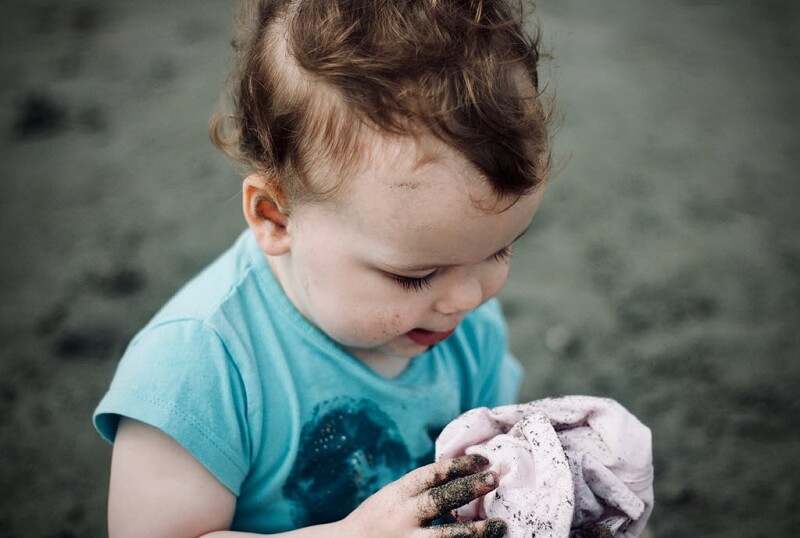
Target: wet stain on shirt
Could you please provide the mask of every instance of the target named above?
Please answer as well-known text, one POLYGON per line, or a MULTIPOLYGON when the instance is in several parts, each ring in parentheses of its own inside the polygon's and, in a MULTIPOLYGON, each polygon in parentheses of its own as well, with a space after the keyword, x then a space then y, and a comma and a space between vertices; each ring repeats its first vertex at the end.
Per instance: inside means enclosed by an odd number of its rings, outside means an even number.
MULTIPOLYGON (((432 451, 418 459, 412 458, 395 421, 372 401, 365 399, 339 398, 319 404, 314 410, 313 418, 302 428, 299 451, 295 465, 283 489, 284 496, 295 503, 293 516, 296 526, 300 527, 336 521, 342 519, 374 492, 416 467, 430 461, 420 461, 429 458, 433 462, 432 451)), ((427 427, 428 434, 438 433, 441 428, 427 427)))

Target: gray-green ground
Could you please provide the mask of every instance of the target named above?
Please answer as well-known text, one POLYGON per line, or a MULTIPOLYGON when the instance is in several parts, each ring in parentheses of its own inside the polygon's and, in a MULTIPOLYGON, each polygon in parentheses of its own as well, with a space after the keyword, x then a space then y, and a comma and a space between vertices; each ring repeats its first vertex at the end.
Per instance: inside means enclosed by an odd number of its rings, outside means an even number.
MULTIPOLYGON (((513 349, 528 368, 523 399, 570 393, 588 393, 616 397, 654 430, 657 506, 651 521, 656 537, 794 536, 800 526, 799 501, 800 280, 798 102, 800 9, 790 1, 546 0, 538 6, 545 43, 555 56, 548 79, 562 117, 555 148, 561 167, 532 230, 518 245, 510 281, 502 297, 510 322, 513 349)), ((105 534, 105 495, 110 450, 92 430, 89 415, 107 386, 124 343, 180 284, 220 252, 243 227, 235 172, 207 142, 205 124, 226 73, 232 24, 230 0, 159 1, 15 0, 0 6, 0 198, 2 265, 0 295, 0 537, 85 537, 105 534)))

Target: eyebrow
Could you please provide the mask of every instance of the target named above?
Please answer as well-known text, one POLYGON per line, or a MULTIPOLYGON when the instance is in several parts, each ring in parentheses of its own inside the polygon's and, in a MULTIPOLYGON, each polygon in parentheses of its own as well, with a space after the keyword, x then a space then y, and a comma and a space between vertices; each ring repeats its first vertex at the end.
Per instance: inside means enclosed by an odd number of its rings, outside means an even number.
MULTIPOLYGON (((422 272, 422 271, 439 269, 449 267, 448 265, 437 265, 419 264, 421 265, 405 266, 402 267, 398 266, 390 266, 393 271, 395 270, 403 272, 422 272)), ((487 258, 498 254, 504 250, 510 247, 518 240, 527 233, 531 226, 530 224, 510 242, 506 245, 488 257, 487 258)))

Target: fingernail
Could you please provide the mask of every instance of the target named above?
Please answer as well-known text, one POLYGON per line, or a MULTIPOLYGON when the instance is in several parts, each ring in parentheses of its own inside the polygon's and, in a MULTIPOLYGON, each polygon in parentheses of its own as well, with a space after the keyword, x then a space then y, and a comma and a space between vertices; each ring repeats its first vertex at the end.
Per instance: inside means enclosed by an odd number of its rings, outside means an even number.
POLYGON ((488 472, 487 472, 484 478, 484 481, 486 485, 493 486, 497 483, 497 476, 494 472, 490 471, 488 472))
POLYGON ((507 531, 507 527, 504 521, 498 519, 494 519, 488 521, 487 525, 483 534, 483 538, 500 538, 504 536, 507 531))

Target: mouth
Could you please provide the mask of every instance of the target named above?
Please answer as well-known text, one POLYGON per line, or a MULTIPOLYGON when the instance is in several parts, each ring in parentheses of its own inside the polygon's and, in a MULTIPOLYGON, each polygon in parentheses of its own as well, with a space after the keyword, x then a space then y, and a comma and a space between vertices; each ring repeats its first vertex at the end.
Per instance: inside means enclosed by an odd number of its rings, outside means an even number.
POLYGON ((415 329, 405 334, 410 340, 419 345, 429 347, 434 345, 444 340, 454 333, 455 328, 448 331, 438 332, 430 331, 423 329, 415 329))

